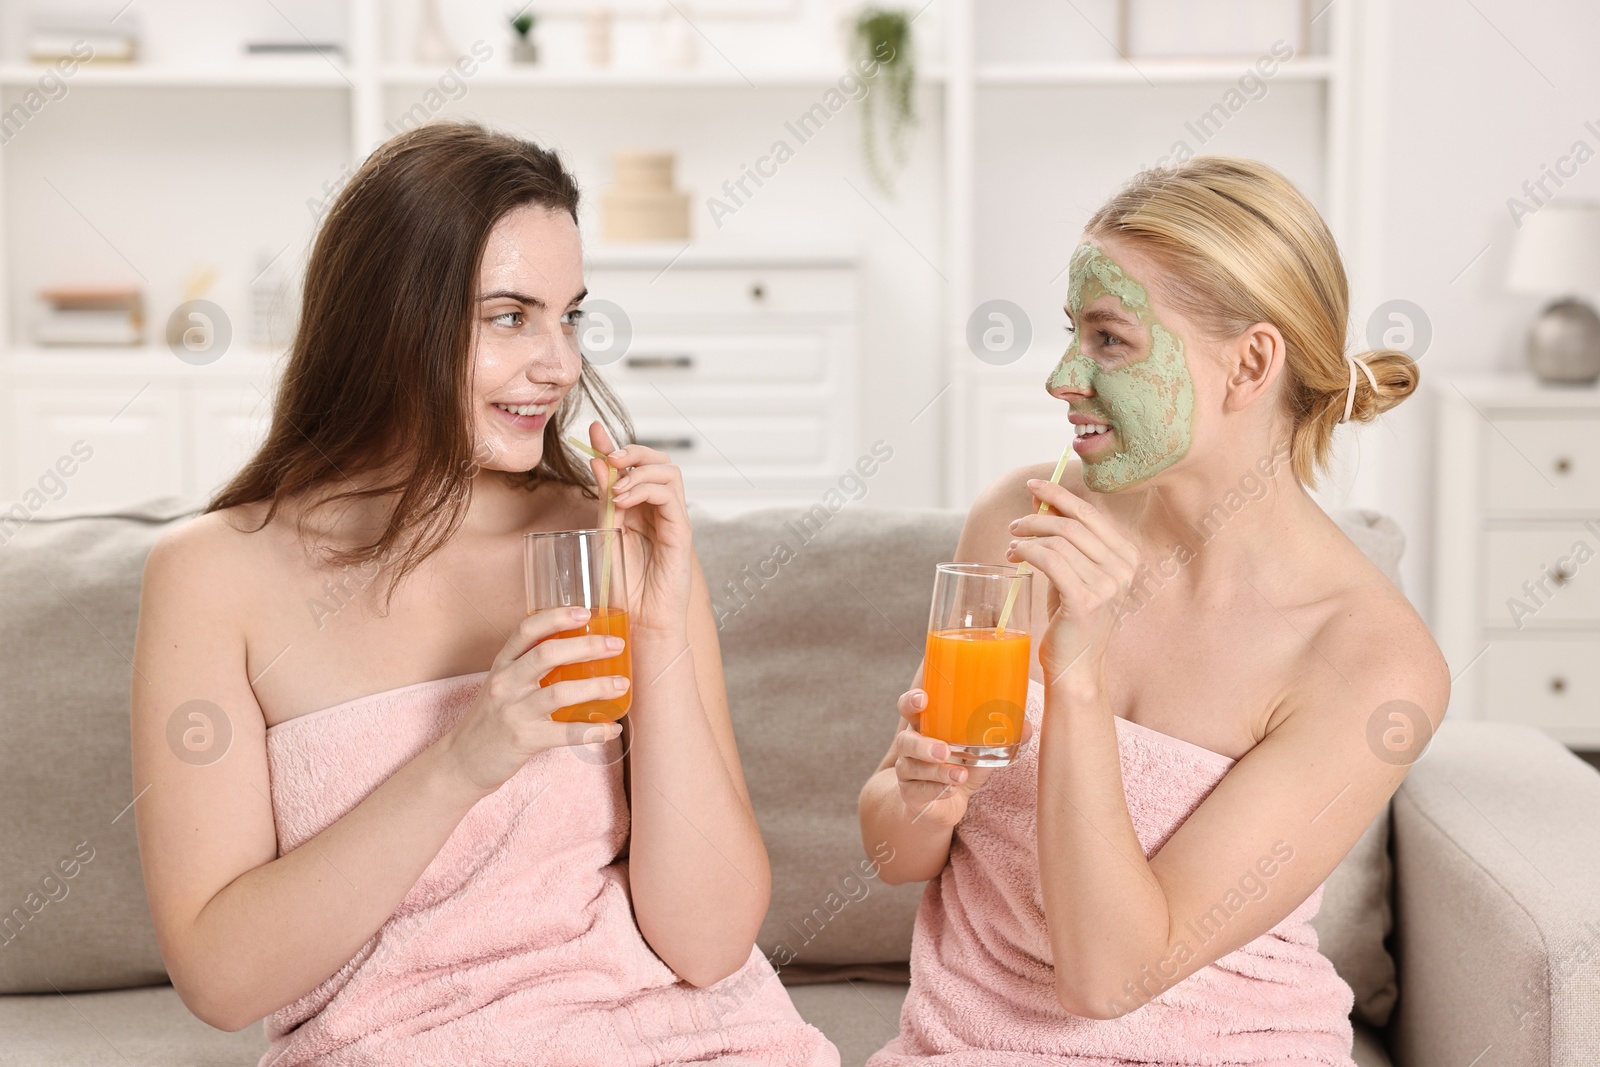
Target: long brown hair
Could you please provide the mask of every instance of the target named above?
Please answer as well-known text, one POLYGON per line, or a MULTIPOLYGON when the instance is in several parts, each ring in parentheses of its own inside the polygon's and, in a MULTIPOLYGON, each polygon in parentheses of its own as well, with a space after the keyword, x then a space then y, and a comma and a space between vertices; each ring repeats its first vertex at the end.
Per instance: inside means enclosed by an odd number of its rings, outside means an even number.
MULTIPOLYGON (((568 213, 576 223, 580 191, 554 151, 466 122, 438 122, 405 131, 379 147, 358 169, 326 214, 306 267, 301 318, 277 390, 267 439, 234 478, 209 501, 206 512, 271 500, 258 531, 267 525, 287 499, 346 482, 350 487, 315 498, 297 521, 297 533, 305 543, 311 513, 339 502, 398 494, 381 536, 353 547, 324 546, 324 561, 335 567, 393 562, 384 605, 400 580, 448 540, 464 520, 475 466, 471 397, 474 312, 481 258, 492 227, 504 214, 528 204, 568 213), (378 482, 363 488, 351 479, 356 473, 379 473, 378 482)), ((530 489, 548 481, 577 486, 597 497, 589 467, 565 444, 567 425, 588 401, 619 445, 632 439, 632 427, 620 402, 583 358, 581 377, 545 426, 542 459, 533 470, 505 476, 530 489)))

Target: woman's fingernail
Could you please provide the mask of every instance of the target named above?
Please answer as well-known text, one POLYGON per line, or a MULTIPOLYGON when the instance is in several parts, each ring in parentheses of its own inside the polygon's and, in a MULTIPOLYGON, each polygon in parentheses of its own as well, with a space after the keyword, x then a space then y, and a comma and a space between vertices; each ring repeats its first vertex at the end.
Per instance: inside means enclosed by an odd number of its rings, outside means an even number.
POLYGON ((608 636, 605 641, 607 649, 615 651, 624 648, 624 639, 614 636, 608 636))
POLYGON ((627 689, 630 683, 628 677, 620 676, 613 676, 614 684, 616 689, 621 690, 627 689))
POLYGON ((913 696, 912 701, 913 707, 917 709, 922 709, 926 707, 927 701, 926 693, 919 693, 913 696))
POLYGON ((1009 525, 1009 529, 1014 531, 1020 526, 1022 519, 1018 519, 1012 521, 1009 525))
POLYGON ((625 454, 625 449, 620 448, 608 454, 609 458, 618 459, 622 458, 625 454))
POLYGON ((941 743, 933 746, 932 751, 933 758, 943 761, 949 756, 949 749, 947 745, 941 743))
POLYGON ((587 608, 581 607, 574 607, 571 611, 571 617, 575 620, 580 622, 586 620, 589 616, 589 612, 587 608))
POLYGON ((967 776, 967 772, 965 768, 957 767, 952 769, 950 777, 953 784, 958 784, 964 781, 967 776))

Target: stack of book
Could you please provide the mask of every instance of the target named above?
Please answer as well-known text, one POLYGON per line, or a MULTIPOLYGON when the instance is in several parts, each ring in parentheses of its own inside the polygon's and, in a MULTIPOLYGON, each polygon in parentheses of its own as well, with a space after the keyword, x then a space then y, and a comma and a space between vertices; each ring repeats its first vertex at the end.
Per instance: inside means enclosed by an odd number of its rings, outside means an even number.
POLYGON ((35 342, 41 345, 107 346, 134 346, 142 344, 144 319, 142 295, 137 289, 102 288, 45 289, 38 295, 46 308, 34 331, 35 342))
POLYGON ((675 155, 670 152, 619 152, 614 155, 615 186, 601 191, 604 238, 608 241, 639 241, 686 240, 690 237, 689 194, 674 190, 675 155))
POLYGON ((136 14, 120 15, 114 23, 106 14, 95 12, 41 12, 34 12, 29 25, 27 48, 30 61, 37 63, 52 63, 62 59, 83 61, 88 58, 98 62, 133 62, 138 56, 139 33, 136 14))

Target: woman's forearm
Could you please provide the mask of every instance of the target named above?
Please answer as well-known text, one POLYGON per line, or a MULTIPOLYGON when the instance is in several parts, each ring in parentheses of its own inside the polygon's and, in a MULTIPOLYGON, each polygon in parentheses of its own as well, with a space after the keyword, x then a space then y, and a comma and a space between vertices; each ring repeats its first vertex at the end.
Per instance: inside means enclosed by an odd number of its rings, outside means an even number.
POLYGON ((338 820, 288 854, 241 875, 210 899, 167 957, 173 983, 196 1016, 221 1029, 237 1030, 305 995, 349 961, 390 916, 482 793, 456 772, 442 741, 423 751, 338 820))
POLYGON ((635 635, 633 666, 635 688, 630 715, 632 734, 629 751, 632 816, 629 869, 636 917, 643 935, 663 961, 692 985, 708 985, 736 971, 747 960, 770 900, 770 869, 754 813, 736 787, 702 703, 696 679, 694 653, 685 637, 635 635))
POLYGON ((1138 981, 1140 965, 1165 955, 1169 933, 1168 901, 1142 851, 1125 804, 1115 723, 1102 683, 1068 677, 1048 687, 1040 735, 1037 810, 1038 855, 1044 908, 1056 973, 1058 995, 1069 1012, 1095 1018, 1113 1017, 1107 1005, 1122 994, 1124 981, 1138 981))
POLYGON ((930 880, 938 876, 948 861, 954 829, 923 818, 906 808, 894 767, 890 766, 874 773, 863 788, 859 798, 858 813, 863 845, 869 855, 880 857, 878 878, 891 885, 930 880), (888 849, 880 848, 881 843, 887 843, 888 849))

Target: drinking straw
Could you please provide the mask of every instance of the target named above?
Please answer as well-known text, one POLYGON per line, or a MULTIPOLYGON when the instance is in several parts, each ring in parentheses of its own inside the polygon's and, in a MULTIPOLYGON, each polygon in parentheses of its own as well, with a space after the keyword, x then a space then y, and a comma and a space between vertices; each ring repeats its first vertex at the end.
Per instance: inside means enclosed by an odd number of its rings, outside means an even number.
MULTIPOLYGON (((604 454, 574 436, 569 435, 569 442, 591 456, 602 461, 604 468, 607 473, 605 487, 606 496, 601 527, 605 529, 612 529, 614 524, 615 502, 612 487, 616 479, 617 472, 611 467, 604 454)), ((609 609, 609 572, 613 546, 607 543, 602 561, 598 602, 604 609, 609 609)))
MULTIPOLYGON (((999 618, 994 637, 998 640, 1003 636, 1006 624, 1012 611, 1024 577, 1032 572, 1028 562, 1024 561, 1018 564, 1017 572, 1010 587, 999 618)), ((1070 440, 1059 460, 1050 481, 1057 484, 1074 450, 1070 440)), ((1043 515, 1049 511, 1049 504, 1041 502, 1035 514, 1043 515)))

